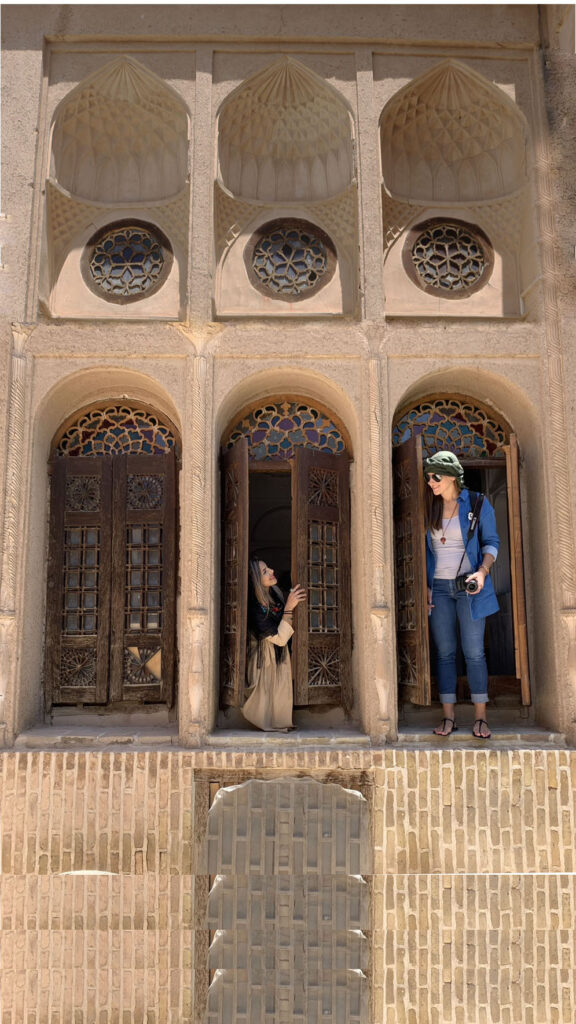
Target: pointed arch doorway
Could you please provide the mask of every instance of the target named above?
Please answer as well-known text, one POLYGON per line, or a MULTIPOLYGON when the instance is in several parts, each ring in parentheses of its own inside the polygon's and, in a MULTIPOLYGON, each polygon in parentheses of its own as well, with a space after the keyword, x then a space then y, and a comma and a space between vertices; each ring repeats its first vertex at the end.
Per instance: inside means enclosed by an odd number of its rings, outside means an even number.
POLYGON ((352 707, 351 658, 350 531, 349 468, 351 448, 346 431, 330 412, 307 400, 283 395, 244 410, 223 437, 221 460, 222 549, 220 701, 221 708, 239 708, 244 701, 247 625, 248 562, 251 554, 261 555, 275 570, 283 591, 298 582, 307 589, 307 601, 296 609, 292 656, 295 708, 337 706, 348 710, 352 707))
POLYGON ((142 704, 174 704, 176 656, 175 629, 177 562, 177 434, 173 425, 146 406, 111 402, 81 410, 62 426, 54 439, 49 466, 51 484, 46 616, 45 677, 45 707, 64 705, 129 709, 142 704))
MULTIPOLYGON (((465 470, 466 485, 473 491, 484 493, 495 508, 501 547, 492 575, 501 610, 486 620, 486 648, 489 676, 489 698, 498 706, 512 708, 530 705, 531 701, 528 659, 519 480, 519 451, 516 437, 506 422, 489 408, 467 396, 439 394, 401 409, 395 417, 393 431, 393 454, 396 594, 399 698, 402 703, 426 706, 438 697, 434 679, 435 653, 428 636, 426 584, 425 537, 423 525, 424 493, 423 459, 437 450, 450 450, 457 455, 465 470)), ((458 699, 468 700, 462 663, 458 687, 458 699)))

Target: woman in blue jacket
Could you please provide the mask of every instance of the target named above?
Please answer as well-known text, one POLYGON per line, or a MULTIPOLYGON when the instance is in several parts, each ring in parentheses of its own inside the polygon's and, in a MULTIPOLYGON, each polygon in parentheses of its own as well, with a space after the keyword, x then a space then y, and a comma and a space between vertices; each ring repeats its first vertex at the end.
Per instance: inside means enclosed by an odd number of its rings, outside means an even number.
POLYGON ((472 701, 475 707, 474 738, 486 740, 491 736, 486 720, 488 676, 484 646, 485 618, 500 608, 489 573, 498 553, 499 543, 494 510, 486 498, 482 500, 477 526, 471 539, 467 540, 474 510, 469 491, 465 488, 463 467, 453 452, 441 451, 425 460, 424 471, 429 486, 426 515, 426 541, 429 626, 437 647, 437 678, 444 719, 434 731, 436 735, 447 736, 456 729, 455 718, 457 671, 458 623, 472 701), (456 576, 462 577, 462 584, 457 587, 456 576))

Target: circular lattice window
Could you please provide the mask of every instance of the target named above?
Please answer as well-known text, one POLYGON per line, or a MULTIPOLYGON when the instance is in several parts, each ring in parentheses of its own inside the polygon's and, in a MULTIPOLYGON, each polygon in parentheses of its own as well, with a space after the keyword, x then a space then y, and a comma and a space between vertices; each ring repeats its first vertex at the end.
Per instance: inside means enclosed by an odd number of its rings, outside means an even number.
POLYGON ((493 251, 488 239, 479 228, 457 221, 433 220, 412 229, 409 233, 403 249, 403 260, 404 266, 411 279, 426 293, 450 299, 464 298, 483 287, 489 279, 493 268, 493 251))
POLYGON ((333 276, 336 265, 336 253, 332 242, 328 236, 313 224, 302 220, 278 220, 264 225, 253 235, 245 250, 245 260, 250 280, 256 289, 267 296, 290 302, 305 300, 326 285, 333 276))
POLYGON ((83 255, 82 268, 84 278, 92 291, 112 302, 123 304, 136 301, 154 294, 164 283, 169 273, 173 258, 170 242, 156 226, 136 221, 124 221, 100 230, 90 239, 83 255))

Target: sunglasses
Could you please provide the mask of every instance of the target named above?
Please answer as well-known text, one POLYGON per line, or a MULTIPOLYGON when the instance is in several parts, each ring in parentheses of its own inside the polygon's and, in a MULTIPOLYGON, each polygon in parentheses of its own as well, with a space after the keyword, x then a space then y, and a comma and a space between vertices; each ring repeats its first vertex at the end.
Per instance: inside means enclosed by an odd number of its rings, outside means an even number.
POLYGON ((435 482, 441 482, 444 476, 437 473, 425 473, 425 478, 428 483, 431 480, 435 482))

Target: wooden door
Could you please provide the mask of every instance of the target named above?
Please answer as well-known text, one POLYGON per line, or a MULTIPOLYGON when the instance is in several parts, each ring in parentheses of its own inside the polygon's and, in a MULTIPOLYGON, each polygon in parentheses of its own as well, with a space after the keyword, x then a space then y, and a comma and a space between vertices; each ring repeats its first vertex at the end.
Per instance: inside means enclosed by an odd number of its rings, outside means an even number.
POLYGON ((161 456, 111 456, 58 458, 53 462, 48 573, 46 664, 46 704, 100 705, 110 703, 173 703, 175 667, 176 511, 176 476, 174 452, 161 456))
POLYGON ((396 593, 398 653, 398 675, 400 699, 418 705, 429 705, 431 701, 431 689, 426 580, 426 555, 424 518, 425 486, 421 437, 415 436, 393 450, 394 510, 396 593))
POLYGON ((531 703, 528 656, 522 535, 519 478, 519 453, 516 435, 510 434, 509 445, 505 446, 507 473, 507 485, 512 596, 514 631, 514 643, 516 670, 516 676, 520 683, 522 704, 527 706, 531 703))
POLYGON ((60 458, 54 462, 51 474, 51 505, 47 583, 47 619, 45 661, 45 688, 46 704, 105 704, 108 698, 110 612, 110 573, 112 542, 112 457, 106 456, 99 458, 60 458))
POLYGON ((221 705, 237 707, 243 705, 246 665, 249 524, 248 477, 248 442, 244 438, 222 453, 221 460, 222 542, 221 547, 221 649, 220 682, 221 705))
POLYGON ((348 709, 352 703, 351 660, 352 629, 351 624, 350 564, 349 457, 319 453, 307 448, 297 448, 293 465, 292 528, 293 584, 299 583, 307 589, 307 600, 297 607, 294 618, 295 632, 293 646, 294 703, 298 705, 341 704, 348 709))
POLYGON ((176 542, 175 458, 173 452, 162 456, 116 455, 113 461, 113 528, 110 669, 110 699, 114 702, 163 703, 172 704, 174 687, 175 638, 176 542))

